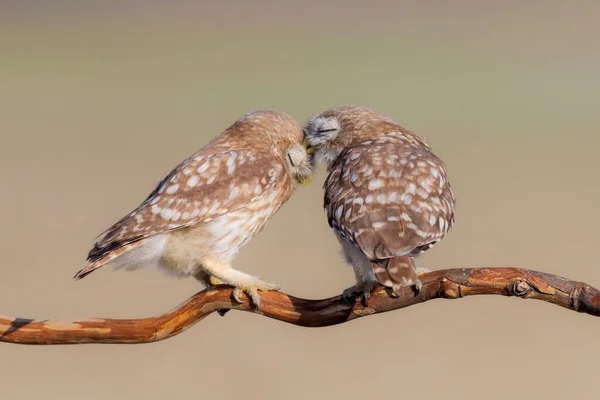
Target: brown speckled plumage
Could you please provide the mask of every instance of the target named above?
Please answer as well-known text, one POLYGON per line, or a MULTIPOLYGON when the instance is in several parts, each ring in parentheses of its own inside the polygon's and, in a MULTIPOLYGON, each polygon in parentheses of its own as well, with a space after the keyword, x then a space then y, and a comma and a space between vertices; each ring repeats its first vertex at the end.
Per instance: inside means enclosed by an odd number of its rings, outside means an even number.
POLYGON ((454 224, 454 198, 445 165, 432 151, 425 138, 405 129, 388 118, 369 109, 360 107, 341 107, 329 110, 311 119, 305 129, 306 139, 316 152, 315 158, 327 164, 329 173, 324 184, 324 204, 329 224, 334 230, 342 245, 347 261, 354 266, 358 281, 359 291, 373 286, 375 282, 395 288, 419 283, 413 257, 432 247, 444 237, 454 224))
POLYGON ((211 276, 241 289, 252 291, 256 300, 255 289, 275 289, 277 285, 262 282, 255 278, 230 268, 230 263, 240 250, 252 237, 263 229, 268 221, 292 195, 296 187, 294 179, 301 180, 312 172, 308 155, 302 145, 302 128, 287 114, 270 110, 261 110, 247 114, 197 152, 186 159, 169 173, 139 207, 116 223, 100 236, 88 256, 88 265, 74 276, 80 279, 110 261, 116 268, 135 269, 149 262, 155 262, 165 271, 181 276, 195 276, 207 286, 211 276))

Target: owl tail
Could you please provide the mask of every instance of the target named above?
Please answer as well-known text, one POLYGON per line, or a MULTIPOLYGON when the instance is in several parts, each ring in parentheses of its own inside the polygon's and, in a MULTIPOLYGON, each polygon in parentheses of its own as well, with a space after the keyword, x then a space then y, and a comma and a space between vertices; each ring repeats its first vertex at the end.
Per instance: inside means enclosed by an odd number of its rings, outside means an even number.
POLYGON ((382 285, 390 287, 397 286, 411 286, 416 285, 418 281, 414 257, 410 255, 406 255, 384 260, 381 263, 373 264, 373 268, 377 282, 382 285))
POLYGON ((118 248, 100 255, 92 258, 88 258, 88 262, 87 266, 76 273, 73 277, 74 280, 79 280, 85 277, 99 268, 112 261, 116 258, 132 249, 138 243, 132 243, 118 248))
POLYGON ((102 266, 103 265, 105 265, 101 263, 90 263, 84 268, 77 272, 73 277, 74 280, 79 280, 83 278, 102 266))

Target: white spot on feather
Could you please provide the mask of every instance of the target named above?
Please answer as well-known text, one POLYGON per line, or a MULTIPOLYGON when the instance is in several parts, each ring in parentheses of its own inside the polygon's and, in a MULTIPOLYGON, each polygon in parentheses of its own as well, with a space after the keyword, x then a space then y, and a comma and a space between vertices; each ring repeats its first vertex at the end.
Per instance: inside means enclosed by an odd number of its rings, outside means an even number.
POLYGON ((381 181, 378 179, 372 179, 374 180, 370 180, 368 187, 369 190, 376 190, 380 188, 381 186, 381 181))
POLYGON ((209 162, 207 161, 206 161, 199 167, 198 167, 197 171, 198 173, 202 173, 206 171, 207 170, 209 166, 209 162))
POLYGON ((401 172, 396 171, 395 169, 391 169, 389 172, 389 177, 392 178, 400 178, 402 176, 401 172))
POLYGON ((174 212, 174 210, 167 208, 165 208, 161 210, 160 214, 162 218, 168 221, 169 220, 170 220, 174 212))
POLYGON ((152 205, 157 204, 161 197, 160 196, 156 196, 150 203, 152 205))
POLYGON ((196 175, 194 175, 190 177, 187 182, 187 186, 192 187, 196 186, 197 185, 199 181, 199 177, 196 175))
POLYGON ((405 203, 404 204, 408 205, 411 204, 412 200, 412 196, 410 194, 404 193, 401 197, 401 201, 405 203))
POLYGON ((169 186, 166 191, 167 194, 172 194, 176 193, 179 188, 179 186, 178 184, 174 184, 174 185, 169 186))

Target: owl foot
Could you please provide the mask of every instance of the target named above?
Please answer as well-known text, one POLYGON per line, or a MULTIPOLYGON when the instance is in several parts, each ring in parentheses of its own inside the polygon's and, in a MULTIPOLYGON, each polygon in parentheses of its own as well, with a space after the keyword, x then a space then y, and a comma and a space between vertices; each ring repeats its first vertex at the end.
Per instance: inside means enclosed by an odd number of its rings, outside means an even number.
POLYGON ((348 305, 353 305, 359 298, 362 302, 365 307, 370 297, 370 293, 373 288, 373 286, 368 287, 364 286, 355 285, 344 290, 342 294, 342 298, 348 305))
POLYGON ((347 303, 347 304, 352 305, 356 302, 357 299, 362 298, 366 298, 366 301, 368 301, 369 294, 364 292, 356 291, 356 289, 354 286, 344 290, 342 294, 342 300, 347 303))
POLYGON ((234 298, 237 302, 242 303, 241 294, 244 293, 248 295, 253 303, 258 310, 260 306, 260 297, 258 293, 259 290, 264 291, 277 291, 280 289, 280 285, 276 283, 267 282, 257 279, 256 281, 249 284, 245 286, 237 286, 234 288, 233 295, 234 298))
POLYGON ((400 296, 398 292, 404 287, 411 286, 416 295, 417 294, 421 292, 422 286, 422 281, 418 280, 414 284, 410 285, 404 285, 400 284, 392 286, 392 297, 396 298, 400 296))

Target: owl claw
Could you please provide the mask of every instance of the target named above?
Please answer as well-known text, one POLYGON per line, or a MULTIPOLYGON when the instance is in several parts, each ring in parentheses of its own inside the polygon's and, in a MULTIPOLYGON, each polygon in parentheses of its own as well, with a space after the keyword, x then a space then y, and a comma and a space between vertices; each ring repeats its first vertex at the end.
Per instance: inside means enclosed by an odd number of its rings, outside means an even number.
POLYGON ((422 288, 423 285, 421 280, 417 280, 417 281, 414 286, 417 292, 417 293, 421 292, 422 288))
MULTIPOLYGON (((394 285, 392 288, 392 297, 396 298, 399 297, 399 292, 402 288, 408 286, 406 285, 394 285)), ((416 293, 417 294, 421 291, 422 287, 422 281, 417 279, 417 280, 414 284, 410 285, 416 293)))
POLYGON ((247 287, 235 287, 233 291, 233 297, 238 303, 242 303, 241 294, 244 293, 250 297, 252 303, 255 305, 256 309, 259 309, 261 300, 258 291, 277 291, 281 288, 278 284, 257 280, 257 282, 247 287))
POLYGON ((343 301, 350 305, 354 305, 357 299, 362 299, 364 305, 367 303, 370 297, 370 291, 363 290, 355 286, 348 288, 343 291, 342 296, 343 301))

